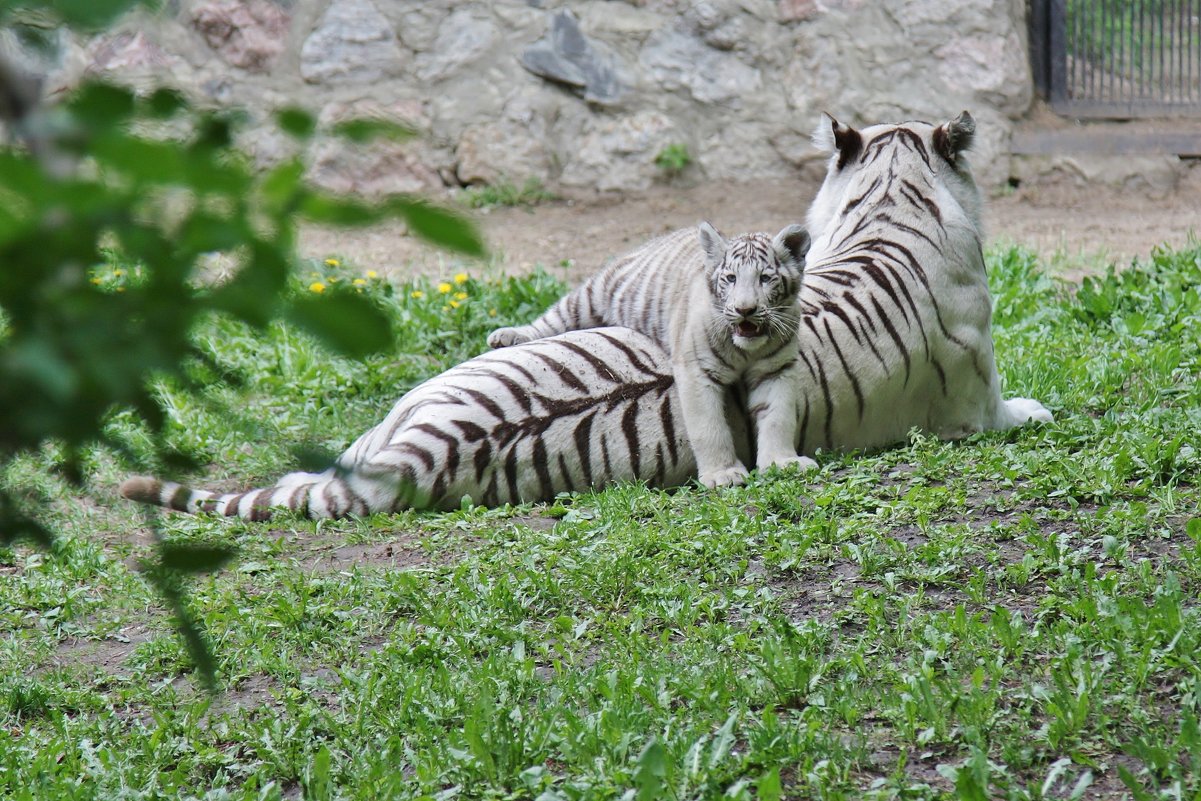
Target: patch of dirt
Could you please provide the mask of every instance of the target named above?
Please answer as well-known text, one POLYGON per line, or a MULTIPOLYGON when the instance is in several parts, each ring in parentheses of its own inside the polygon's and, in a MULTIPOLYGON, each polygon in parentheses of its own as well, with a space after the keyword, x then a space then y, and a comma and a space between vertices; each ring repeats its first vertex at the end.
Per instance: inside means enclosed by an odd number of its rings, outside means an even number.
POLYGON ((97 668, 109 674, 116 674, 124 663, 139 645, 148 641, 161 632, 144 624, 132 624, 121 629, 114 635, 101 639, 72 638, 61 641, 46 666, 50 669, 76 667, 82 665, 97 668))
POLYGON ((324 572, 334 572, 362 568, 388 567, 402 569, 447 562, 454 554, 444 554, 432 555, 420 546, 421 536, 417 534, 402 533, 393 541, 369 544, 339 544, 327 542, 306 545, 303 549, 304 556, 300 559, 300 566, 307 571, 324 572))
MULTIPOLYGON (((706 183, 693 186, 656 186, 646 191, 612 195, 583 195, 528 208, 494 208, 473 212, 501 273, 524 273, 539 265, 553 271, 566 261, 565 278, 575 282, 615 257, 655 236, 707 220, 727 235, 752 230, 776 231, 791 223, 802 222, 821 179, 800 174, 792 178, 748 183, 706 183)), ((1175 190, 1163 196, 1100 185, 1084 185, 1069 179, 1046 178, 1024 183, 1014 191, 985 202, 987 242, 1024 244, 1048 256, 1060 250, 1069 255, 1100 255, 1124 265, 1133 257, 1145 258, 1160 243, 1183 247, 1191 230, 1201 236, 1201 168, 1194 167, 1175 190)), ((460 257, 430 247, 406 234, 403 226, 396 224, 351 232, 308 227, 300 235, 301 253, 317 260, 336 255, 363 269, 377 269, 400 279, 416 275, 447 276, 460 257)))

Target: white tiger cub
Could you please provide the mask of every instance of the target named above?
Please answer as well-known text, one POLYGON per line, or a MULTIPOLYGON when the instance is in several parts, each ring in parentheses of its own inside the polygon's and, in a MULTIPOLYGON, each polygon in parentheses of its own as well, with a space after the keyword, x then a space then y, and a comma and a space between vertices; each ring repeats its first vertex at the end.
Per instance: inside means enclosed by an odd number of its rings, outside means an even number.
POLYGON ((671 233, 601 270, 527 326, 495 329, 487 339, 492 348, 500 348, 580 329, 619 324, 642 332, 669 349, 687 436, 697 461, 699 481, 708 488, 742 483, 749 472, 738 457, 723 407, 726 387, 743 381, 756 431, 756 467, 815 466, 814 460, 798 455, 795 447, 798 419, 796 401, 790 383, 779 378, 794 366, 798 353, 799 293, 810 237, 804 227, 792 224, 775 235, 749 232, 726 240, 709 223, 701 223, 696 232, 685 230, 671 233))

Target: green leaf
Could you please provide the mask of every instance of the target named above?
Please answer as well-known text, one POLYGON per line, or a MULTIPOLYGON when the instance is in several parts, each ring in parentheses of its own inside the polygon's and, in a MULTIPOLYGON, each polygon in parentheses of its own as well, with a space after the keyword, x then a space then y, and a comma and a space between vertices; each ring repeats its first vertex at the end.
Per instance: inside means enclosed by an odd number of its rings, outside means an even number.
POLYGON ((341 354, 354 358, 362 358, 373 353, 384 351, 392 345, 393 337, 390 318, 367 298, 350 293, 339 293, 328 296, 302 297, 293 301, 288 316, 292 321, 308 330, 341 354))
POLYGON ((399 122, 381 119, 365 118, 358 118, 337 123, 333 128, 334 134, 354 142, 366 142, 379 138, 385 138, 397 141, 402 141, 413 137, 417 134, 411 127, 399 122))
POLYGON ((53 536, 49 531, 32 519, 21 514, 13 509, 8 496, 0 491, 0 546, 8 547, 19 541, 25 540, 33 542, 44 548, 50 548, 53 543, 53 536))
POLYGON ((103 132, 122 124, 132 116, 135 106, 134 92, 126 88, 100 82, 89 82, 80 87, 69 102, 68 107, 74 118, 93 132, 103 132))
POLYGON ((149 116, 156 118, 168 118, 184 110, 188 107, 187 101, 179 91, 169 88, 159 88, 150 95, 144 102, 149 116))
POLYGON ((414 199, 394 199, 391 203, 393 210, 405 218, 414 233, 432 243, 472 256, 483 257, 486 253, 486 249, 481 238, 470 221, 448 210, 414 199))
POLYGON ((224 566, 238 551, 233 546, 192 543, 181 543, 167 542, 160 545, 159 552, 161 564, 165 568, 191 574, 212 572, 224 566))
POLYGON ((287 107, 276 112, 276 122, 282 130, 297 139, 306 140, 312 136, 316 126, 315 120, 309 112, 297 107, 287 107))
POLYGON ((286 283, 289 267, 281 254, 269 245, 261 242, 254 242, 251 246, 250 259, 234 278, 213 291, 210 299, 212 308, 227 312, 253 325, 264 326, 276 311, 278 294, 286 283))
POLYGON ((382 215, 378 210, 359 202, 337 198, 313 192, 305 195, 300 204, 298 211, 300 215, 314 222, 346 227, 367 225, 378 221, 382 215))
POLYGON ((260 186, 263 202, 278 215, 289 211, 300 191, 304 172, 304 164, 298 157, 287 161, 273 168, 264 178, 260 186))
POLYGON ((1187 522, 1185 529, 1188 536, 1196 543, 1201 544, 1201 517, 1194 517, 1187 522))
POLYGON ((756 784, 756 794, 759 801, 778 801, 782 796, 782 787, 778 768, 773 768, 761 777, 756 784))
POLYGON ((633 779, 637 790, 636 797, 637 801, 655 801, 664 797, 667 790, 666 782, 668 753, 656 737, 647 744, 637 761, 633 779))
POLYGON ((159 5, 151 0, 47 0, 47 2, 37 4, 47 6, 57 12, 64 23, 69 26, 87 29, 101 28, 107 26, 130 9, 137 5, 153 7, 159 5))
POLYGON ((89 153, 101 163, 118 170, 139 182, 151 184, 173 184, 182 182, 185 175, 183 152, 176 143, 156 141, 114 132, 110 135, 98 138, 93 143, 89 153))

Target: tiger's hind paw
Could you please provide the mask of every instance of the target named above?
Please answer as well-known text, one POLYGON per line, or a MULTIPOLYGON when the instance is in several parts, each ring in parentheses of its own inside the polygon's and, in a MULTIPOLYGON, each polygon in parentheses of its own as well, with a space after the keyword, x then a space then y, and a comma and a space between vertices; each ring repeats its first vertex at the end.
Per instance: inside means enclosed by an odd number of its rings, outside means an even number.
POLYGON ((768 465, 760 468, 760 470, 768 468, 778 468, 782 470, 792 470, 799 473, 809 472, 818 468, 817 462, 809 457, 800 455, 792 456, 773 459, 768 465))
POLYGON ((730 467, 701 474, 698 479, 701 484, 707 488, 713 488, 739 485, 744 484, 749 473, 742 464, 737 463, 730 467))
POLYGON ((520 344, 530 341, 534 338, 522 332, 521 328, 511 327, 497 328, 489 334, 487 338, 487 344, 494 349, 502 348, 520 344))

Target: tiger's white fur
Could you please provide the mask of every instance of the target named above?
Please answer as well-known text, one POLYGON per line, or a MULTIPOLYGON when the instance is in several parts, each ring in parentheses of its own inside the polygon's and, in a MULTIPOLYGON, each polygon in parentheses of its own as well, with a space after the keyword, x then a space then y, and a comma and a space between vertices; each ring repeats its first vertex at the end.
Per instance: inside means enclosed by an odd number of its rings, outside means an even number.
POLYGON ((607 325, 627 326, 648 335, 669 350, 687 431, 702 485, 712 487, 743 483, 748 470, 737 457, 730 428, 724 416, 725 387, 744 382, 756 420, 757 468, 816 465, 795 452, 797 416, 790 383, 779 380, 796 362, 799 313, 796 301, 811 237, 799 224, 786 227, 773 238, 767 233, 748 233, 726 240, 707 222, 694 230, 681 230, 660 238, 596 273, 529 325, 497 329, 487 338, 492 347, 503 347, 569 331, 607 325))
POLYGON ((967 112, 940 127, 921 122, 871 126, 860 132, 824 115, 813 137, 816 145, 831 154, 826 178, 810 210, 807 223, 815 235, 801 295, 800 363, 792 376, 802 414, 799 446, 802 453, 818 448, 871 448, 901 441, 913 427, 952 439, 983 430, 1008 428, 1031 420, 1050 421, 1053 416, 1037 401, 1021 398, 1002 401, 991 336, 991 303, 982 251, 981 199, 964 154, 975 135, 975 121, 967 112))
MULTIPOLYGON (((273 508, 288 508, 312 518, 340 517, 411 508, 455 509, 464 496, 489 506, 553 498, 559 491, 598 488, 617 481, 643 480, 652 486, 676 486, 697 474, 682 424, 678 397, 662 350, 650 339, 628 329, 600 328, 534 342, 480 355, 416 387, 401 398, 384 421, 358 438, 324 473, 292 473, 269 487, 222 494, 147 477, 134 477, 121 484, 121 494, 128 498, 185 512, 207 512, 256 520, 269 519, 273 508)), ((736 441, 744 456, 749 454, 745 429, 737 428, 736 441)))
MULTIPOLYGON (((1052 417, 1035 399, 1001 399, 990 331, 991 306, 981 250, 980 199, 963 154, 975 130, 967 113, 941 126, 918 123, 872 126, 859 132, 824 116, 814 139, 831 153, 827 176, 807 220, 814 237, 800 294, 799 365, 789 373, 798 405, 798 449, 811 455, 816 448, 873 448, 899 442, 915 427, 948 438, 1052 417)), ((659 487, 680 484, 696 473, 664 347, 628 328, 610 328, 573 332, 484 354, 434 378, 402 397, 385 421, 361 437, 326 474, 300 474, 277 486, 224 497, 149 478, 132 478, 121 487, 125 497, 187 511, 207 509, 262 520, 273 506, 286 506, 320 518, 411 507, 456 507, 463 495, 485 504, 553 499, 555 493, 639 478, 659 487)), ((746 410, 732 410, 736 443, 745 443, 746 410)))

